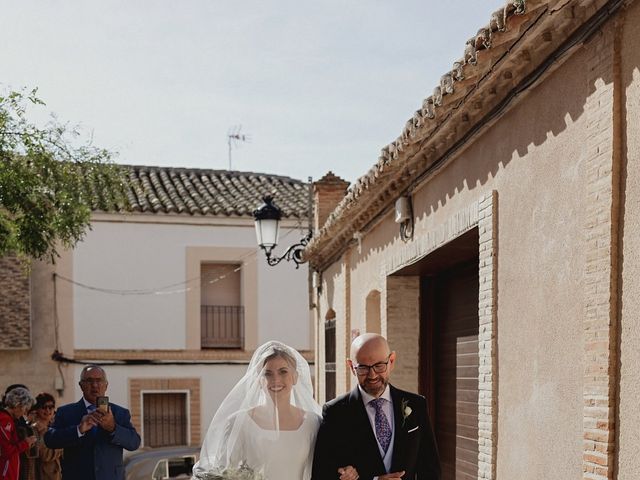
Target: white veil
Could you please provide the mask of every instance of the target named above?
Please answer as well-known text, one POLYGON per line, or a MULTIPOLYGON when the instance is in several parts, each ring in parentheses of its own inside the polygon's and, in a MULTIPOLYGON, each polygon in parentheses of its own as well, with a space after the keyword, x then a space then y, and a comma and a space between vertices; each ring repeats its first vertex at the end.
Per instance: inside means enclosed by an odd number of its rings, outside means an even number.
MULTIPOLYGON (((275 442, 280 434, 277 403, 286 401, 268 393, 266 388, 265 371, 266 362, 276 356, 283 358, 294 372, 295 382, 291 389, 289 404, 304 411, 305 418, 310 415, 319 419, 321 409, 314 399, 309 365, 299 352, 285 344, 275 341, 270 341, 261 346, 255 351, 245 374, 229 393, 218 409, 211 423, 203 443, 199 460, 194 467, 193 471, 195 479, 220 478, 211 475, 221 472, 227 468, 234 469, 240 468, 246 461, 246 448, 253 448, 246 445, 246 433, 254 423, 255 412, 260 412, 261 435, 267 435, 267 442, 275 442)), ((248 465, 254 470, 264 470, 270 459, 260 457, 261 465, 248 465)))

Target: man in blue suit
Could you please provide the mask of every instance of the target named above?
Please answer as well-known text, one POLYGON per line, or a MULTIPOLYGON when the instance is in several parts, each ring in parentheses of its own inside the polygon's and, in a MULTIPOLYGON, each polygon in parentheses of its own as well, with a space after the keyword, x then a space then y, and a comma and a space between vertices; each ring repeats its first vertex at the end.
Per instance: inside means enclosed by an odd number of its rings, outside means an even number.
POLYGON ((88 365, 83 368, 79 384, 84 395, 78 402, 60 407, 56 413, 54 423, 44 436, 45 444, 50 448, 56 449, 64 448, 64 455, 62 461, 62 480, 124 480, 123 448, 132 451, 140 446, 140 437, 131 423, 129 410, 110 402, 106 413, 96 409, 97 397, 105 395, 108 384, 105 371, 98 365, 88 365))

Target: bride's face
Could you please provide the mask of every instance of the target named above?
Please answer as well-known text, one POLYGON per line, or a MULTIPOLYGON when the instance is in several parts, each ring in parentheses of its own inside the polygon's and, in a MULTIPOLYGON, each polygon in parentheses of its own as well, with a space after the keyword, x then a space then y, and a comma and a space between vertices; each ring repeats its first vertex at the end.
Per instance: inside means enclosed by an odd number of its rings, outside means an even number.
POLYGON ((277 356, 265 362, 264 371, 265 385, 268 392, 275 401, 276 398, 289 401, 291 390, 296 381, 295 372, 291 365, 282 357, 277 356))

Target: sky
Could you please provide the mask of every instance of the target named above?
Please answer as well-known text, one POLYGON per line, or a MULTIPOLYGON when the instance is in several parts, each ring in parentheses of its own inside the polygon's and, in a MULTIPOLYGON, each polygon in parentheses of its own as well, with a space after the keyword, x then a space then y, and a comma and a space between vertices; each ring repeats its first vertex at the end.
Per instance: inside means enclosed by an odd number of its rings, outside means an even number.
MULTIPOLYGON (((381 149, 400 135, 404 126, 455 61, 463 56, 465 41, 488 23, 491 13, 505 4, 505 0, 296 0, 125 0, 23 0, 4 3, 0 26, 0 89, 36 88, 47 109, 61 121, 80 126, 84 136, 96 146, 116 152, 116 163, 214 169, 229 169, 228 134, 246 135, 246 141, 233 141, 231 169, 284 175, 299 179, 320 178, 330 170, 352 183, 376 163, 381 149)), ((43 121, 36 113, 34 122, 43 121)))

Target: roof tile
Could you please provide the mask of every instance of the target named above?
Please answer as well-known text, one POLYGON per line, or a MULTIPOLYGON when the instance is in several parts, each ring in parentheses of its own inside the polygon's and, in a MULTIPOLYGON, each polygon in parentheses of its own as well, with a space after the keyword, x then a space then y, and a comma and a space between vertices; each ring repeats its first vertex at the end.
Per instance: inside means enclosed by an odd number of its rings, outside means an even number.
POLYGON ((88 190, 94 199, 93 210, 126 211, 165 214, 229 216, 252 217, 252 211, 261 204, 262 197, 266 194, 273 195, 275 202, 282 210, 284 218, 306 218, 308 214, 308 184, 288 177, 261 173, 217 170, 125 165, 126 183, 123 194, 124 199, 116 200, 116 195, 99 195, 95 184, 89 181, 88 190))

